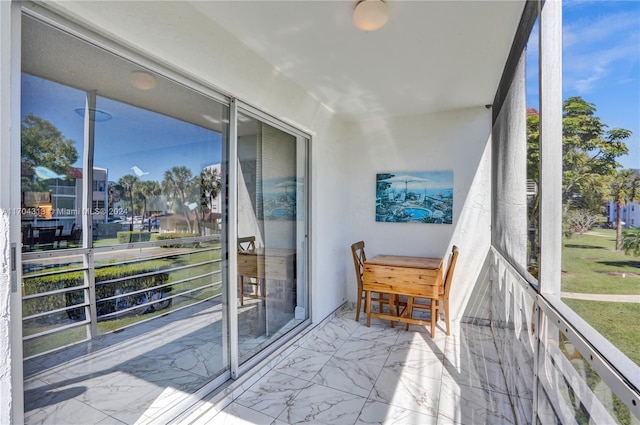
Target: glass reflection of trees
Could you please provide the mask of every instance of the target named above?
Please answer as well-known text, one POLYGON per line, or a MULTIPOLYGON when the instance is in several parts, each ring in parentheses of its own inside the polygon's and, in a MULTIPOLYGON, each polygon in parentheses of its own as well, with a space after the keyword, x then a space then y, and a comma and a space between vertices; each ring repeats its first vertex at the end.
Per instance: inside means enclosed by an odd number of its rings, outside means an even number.
MULTIPOLYGON (((217 230, 217 220, 220 214, 213 212, 216 199, 222 187, 218 169, 208 166, 199 174, 195 176, 187 166, 175 166, 165 171, 163 181, 141 180, 145 173, 134 165, 134 174, 125 174, 116 181, 108 181, 108 208, 106 222, 120 224, 119 230, 127 231, 159 231, 160 227, 159 219, 168 215, 167 208, 181 219, 173 219, 173 231, 197 235, 206 235, 206 229, 217 230), (118 204, 122 208, 113 208, 118 204)), ((72 179, 72 165, 79 157, 75 141, 68 138, 52 123, 34 114, 26 114, 22 124, 22 145, 21 158, 23 166, 22 178, 23 208, 26 212, 30 207, 44 211, 43 205, 51 207, 46 210, 49 215, 39 214, 40 219, 56 219, 59 214, 55 205, 48 205, 53 202, 49 197, 36 205, 31 205, 29 200, 39 193, 50 194, 52 185, 69 183, 65 180, 72 179)), ((38 214, 23 214, 23 221, 32 221, 37 218, 38 214)), ((73 205, 72 209, 78 209, 80 205, 73 205)))
POLYGON ((170 213, 181 218, 171 220, 171 228, 166 230, 193 235, 205 235, 207 229, 216 231, 218 214, 214 213, 214 203, 221 190, 222 185, 218 169, 207 167, 199 174, 195 176, 187 166, 175 166, 165 171, 162 182, 147 180, 141 180, 137 175, 129 174, 123 176, 116 182, 109 182, 109 205, 119 204, 124 206, 119 209, 112 209, 112 212, 123 211, 128 212, 126 218, 112 213, 109 220, 127 225, 129 231, 140 230, 152 231, 159 230, 160 220, 164 217, 169 217, 168 212, 164 206, 169 207, 170 213))

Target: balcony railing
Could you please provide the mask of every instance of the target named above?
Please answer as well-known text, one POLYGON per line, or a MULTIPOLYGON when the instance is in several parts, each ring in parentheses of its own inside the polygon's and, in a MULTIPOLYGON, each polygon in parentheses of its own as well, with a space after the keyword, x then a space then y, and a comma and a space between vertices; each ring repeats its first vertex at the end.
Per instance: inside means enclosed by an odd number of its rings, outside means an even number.
POLYGON ((608 341, 594 330, 582 319, 559 300, 539 294, 535 287, 516 271, 500 253, 492 249, 492 325, 502 367, 511 394, 517 394, 520 405, 515 407, 523 423, 553 424, 557 423, 634 424, 640 423, 640 369, 608 341))
POLYGON ((112 246, 92 249, 70 249, 24 254, 22 291, 23 307, 23 339, 25 358, 30 358, 78 343, 104 333, 122 329, 154 318, 169 311, 173 311, 220 296, 222 292, 221 249, 218 235, 206 237, 188 238, 112 246))

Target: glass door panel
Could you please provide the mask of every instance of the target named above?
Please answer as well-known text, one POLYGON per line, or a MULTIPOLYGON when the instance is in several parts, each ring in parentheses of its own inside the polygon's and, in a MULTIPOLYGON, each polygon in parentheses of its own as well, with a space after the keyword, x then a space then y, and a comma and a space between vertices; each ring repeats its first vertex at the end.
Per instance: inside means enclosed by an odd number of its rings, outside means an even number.
POLYGON ((244 362, 307 318, 306 249, 307 222, 306 193, 306 151, 307 139, 281 130, 245 112, 239 112, 237 125, 238 177, 238 295, 239 363, 244 362))
POLYGON ((25 423, 71 423, 81 417, 95 424, 105 420, 131 424, 139 420, 166 421, 154 417, 168 401, 183 401, 196 391, 217 386, 230 376, 225 265, 222 240, 227 225, 223 213, 222 175, 228 141, 229 108, 225 103, 191 89, 27 16, 23 18, 22 93, 22 196, 24 200, 22 265, 25 423))

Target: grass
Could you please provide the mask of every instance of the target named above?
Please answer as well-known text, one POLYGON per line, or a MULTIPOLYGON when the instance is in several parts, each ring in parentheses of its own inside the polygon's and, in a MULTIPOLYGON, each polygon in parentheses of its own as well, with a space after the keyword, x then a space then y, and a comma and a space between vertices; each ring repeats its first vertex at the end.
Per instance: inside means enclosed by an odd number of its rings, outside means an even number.
POLYGON ((615 230, 597 229, 595 231, 565 239, 562 254, 562 291, 571 292, 601 294, 640 294, 640 258, 625 255, 624 252, 615 251, 615 230))
POLYGON ((621 303, 568 299, 562 301, 584 319, 600 333, 638 365, 640 365, 640 304, 630 303, 621 303))
MULTIPOLYGON (((595 294, 640 294, 640 258, 625 255, 624 252, 615 251, 615 230, 597 229, 596 230, 564 240, 562 255, 562 291, 595 294)), ((563 298, 563 302, 569 306, 594 328, 633 361, 640 366, 640 304, 582 300, 563 298)))

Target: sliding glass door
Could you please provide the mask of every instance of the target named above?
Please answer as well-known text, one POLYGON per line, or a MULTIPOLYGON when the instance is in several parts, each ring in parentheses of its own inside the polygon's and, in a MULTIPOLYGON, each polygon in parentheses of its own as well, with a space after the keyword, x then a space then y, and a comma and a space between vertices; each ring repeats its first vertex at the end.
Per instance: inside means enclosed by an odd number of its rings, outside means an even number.
POLYGON ((274 342, 301 329, 309 317, 307 265, 307 191, 308 137, 268 116, 194 83, 172 72, 144 66, 106 50, 26 13, 22 20, 22 146, 21 187, 22 340, 24 353, 25 423, 48 421, 57 423, 152 420, 164 423, 168 409, 196 394, 203 395, 237 375, 240 366, 250 367, 249 359, 262 359, 274 342))
POLYGON ((25 423, 97 423, 104 421, 127 423, 148 420, 189 395, 215 387, 230 378, 230 366, 224 247, 226 231, 222 175, 228 143, 229 109, 227 98, 197 91, 150 69, 124 59, 29 16, 24 16, 22 28, 22 160, 21 187, 23 328, 25 423))
POLYGON ((238 287, 238 342, 239 362, 243 363, 280 337, 308 318, 306 271, 307 211, 306 171, 308 139, 294 131, 289 131, 246 110, 239 110, 237 116, 237 165, 238 189, 237 193, 238 287))

